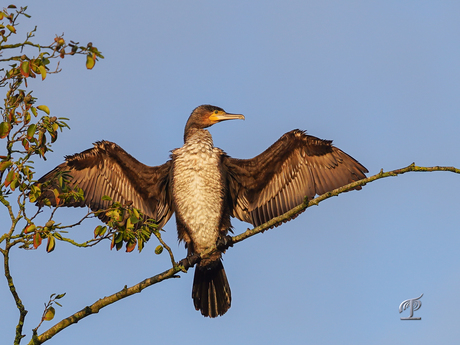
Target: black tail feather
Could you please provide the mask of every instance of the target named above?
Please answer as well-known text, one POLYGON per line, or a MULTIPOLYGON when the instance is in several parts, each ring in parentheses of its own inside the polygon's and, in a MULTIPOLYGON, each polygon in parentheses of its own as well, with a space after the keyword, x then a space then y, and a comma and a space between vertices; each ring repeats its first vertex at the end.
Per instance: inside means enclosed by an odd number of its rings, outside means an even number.
POLYGON ((193 285, 192 296, 196 310, 200 310, 202 315, 213 318, 225 314, 231 305, 231 293, 227 278, 221 260, 219 260, 212 265, 201 267, 198 265, 195 270, 194 280, 193 285))

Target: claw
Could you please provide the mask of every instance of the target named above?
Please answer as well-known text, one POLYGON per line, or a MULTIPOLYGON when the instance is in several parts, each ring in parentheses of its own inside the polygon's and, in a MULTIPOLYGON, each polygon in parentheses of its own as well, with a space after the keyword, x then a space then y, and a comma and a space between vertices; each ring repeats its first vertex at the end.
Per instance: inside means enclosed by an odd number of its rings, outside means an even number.
POLYGON ((216 247, 222 252, 225 252, 228 248, 233 246, 233 241, 231 236, 230 235, 220 236, 216 243, 216 247))
POLYGON ((192 254, 190 255, 189 255, 185 258, 181 260, 180 260, 178 264, 182 266, 187 270, 191 267, 193 267, 200 259, 200 255, 198 254, 192 254))

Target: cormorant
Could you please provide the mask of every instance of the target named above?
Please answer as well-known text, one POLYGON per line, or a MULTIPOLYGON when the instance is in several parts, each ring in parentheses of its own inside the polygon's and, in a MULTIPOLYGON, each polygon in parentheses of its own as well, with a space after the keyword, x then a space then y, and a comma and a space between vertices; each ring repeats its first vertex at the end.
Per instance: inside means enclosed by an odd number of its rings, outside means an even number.
MULTIPOLYGON (((131 204, 163 227, 175 211, 179 241, 185 241, 189 254, 200 253, 213 246, 228 233, 231 227, 230 216, 235 217, 256 227, 302 203, 305 197, 311 198, 365 177, 367 169, 352 157, 332 145, 332 141, 324 140, 311 136, 300 130, 294 130, 285 134, 264 152, 251 159, 234 159, 218 148, 214 147, 211 135, 205 128, 222 121, 234 119, 244 119, 244 115, 230 114, 216 106, 202 105, 193 110, 185 126, 184 145, 172 151, 171 159, 162 165, 153 167, 142 164, 114 143, 106 141, 97 142, 91 149, 66 157, 66 161, 40 179, 39 183, 51 180, 58 172, 67 171, 71 177, 70 186, 78 185, 85 193, 85 201, 72 201, 64 206, 87 206, 94 211, 110 208, 109 201, 101 199, 105 195, 123 204, 131 204)), ((195 270, 192 295, 196 310, 200 310, 204 316, 215 317, 222 315, 231 307, 231 293, 219 252, 199 262, 195 270)), ((55 204, 54 193, 47 192, 47 197, 55 204)), ((107 217, 101 216, 102 221, 107 221, 107 217)))

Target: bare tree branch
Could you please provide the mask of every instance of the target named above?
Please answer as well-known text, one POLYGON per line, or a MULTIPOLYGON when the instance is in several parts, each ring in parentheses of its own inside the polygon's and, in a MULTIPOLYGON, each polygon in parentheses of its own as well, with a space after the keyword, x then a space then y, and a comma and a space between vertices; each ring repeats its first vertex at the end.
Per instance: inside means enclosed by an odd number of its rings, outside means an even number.
POLYGON ((56 334, 71 325, 92 314, 97 313, 103 308, 117 301, 132 295, 136 293, 140 293, 141 291, 149 286, 170 278, 177 277, 174 275, 182 269, 178 266, 177 266, 145 280, 129 288, 126 286, 121 290, 109 296, 100 299, 91 305, 86 307, 72 315, 59 322, 54 326, 38 336, 35 333, 32 340, 28 344, 41 344, 51 338, 56 334))
POLYGON ((317 205, 324 200, 329 198, 354 189, 359 186, 363 186, 378 179, 400 175, 409 172, 422 172, 445 171, 453 172, 459 174, 460 174, 460 169, 453 167, 444 167, 440 166, 428 167, 420 167, 412 163, 412 164, 404 168, 393 170, 394 171, 383 172, 383 169, 377 174, 361 180, 354 182, 321 195, 309 201, 305 199, 304 203, 296 207, 282 215, 271 220, 253 229, 249 229, 245 232, 232 238, 234 243, 240 242, 247 238, 271 228, 281 225, 282 223, 294 218, 304 211, 306 208, 317 205))
POLYGON ((19 318, 18 323, 16 327, 16 333, 14 341, 14 345, 19 345, 20 341, 25 336, 22 333, 25 317, 28 312, 25 308, 18 294, 11 275, 9 267, 9 246, 7 241, 7 248, 1 251, 4 257, 4 268, 5 276, 7 280, 9 289, 12 294, 19 312, 19 318))
MULTIPOLYGON (((193 267, 200 257, 196 255, 195 256, 183 259, 179 263, 175 263, 172 268, 145 280, 129 288, 126 286, 121 290, 110 296, 100 299, 91 305, 86 307, 72 315, 64 319, 40 335, 35 334, 29 344, 34 345, 41 344, 51 338, 56 334, 71 325, 92 314, 97 313, 103 308, 117 301, 137 293, 150 286, 158 283, 164 280, 177 277, 179 271, 187 272, 188 268, 193 267)), ((277 226, 294 218, 311 206, 318 205, 320 202, 329 198, 354 189, 358 187, 382 178, 400 175, 409 172, 419 172, 448 171, 460 174, 460 169, 453 167, 443 167, 439 166, 431 167, 418 167, 414 163, 404 168, 386 172, 381 171, 377 174, 367 178, 349 184, 326 193, 311 200, 306 200, 300 205, 282 215, 271 220, 255 228, 250 229, 239 235, 231 237, 231 243, 235 244, 264 231, 277 226)), ((201 258, 204 258, 219 250, 217 247, 213 247, 201 254, 201 258)))

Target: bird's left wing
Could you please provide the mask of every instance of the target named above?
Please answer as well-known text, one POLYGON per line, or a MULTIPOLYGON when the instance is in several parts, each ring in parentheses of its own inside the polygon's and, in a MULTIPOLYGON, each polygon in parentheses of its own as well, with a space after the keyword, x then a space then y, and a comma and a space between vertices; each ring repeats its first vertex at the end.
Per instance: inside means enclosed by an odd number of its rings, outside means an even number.
POLYGON ((223 162, 226 169, 230 201, 232 208, 232 215, 240 220, 248 222, 256 226, 260 225, 288 211, 303 202, 305 197, 311 198, 347 184, 364 178, 368 170, 352 157, 332 145, 332 141, 322 140, 312 136, 306 135, 304 131, 294 130, 285 134, 263 153, 251 159, 235 159, 224 155, 223 162))
MULTIPOLYGON (((66 161, 39 179, 39 183, 51 182, 44 190, 37 204, 42 206, 44 197, 49 199, 53 205, 56 205, 56 199, 52 191, 56 189, 60 190, 56 176, 62 172, 71 176, 68 185, 73 188, 77 186, 84 191, 84 200, 72 200, 64 204, 64 206, 82 207, 87 206, 94 211, 103 210, 109 208, 112 202, 116 201, 122 204, 130 204, 141 211, 144 215, 157 221, 161 227, 167 222, 173 213, 172 204, 169 195, 169 176, 171 165, 171 160, 160 166, 150 167, 142 164, 116 144, 108 141, 96 142, 94 147, 80 153, 66 157, 66 161), (109 196, 113 201, 101 200, 105 195, 109 196)), ((102 212, 98 217, 106 223, 109 219, 102 212)))

